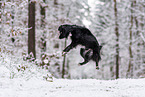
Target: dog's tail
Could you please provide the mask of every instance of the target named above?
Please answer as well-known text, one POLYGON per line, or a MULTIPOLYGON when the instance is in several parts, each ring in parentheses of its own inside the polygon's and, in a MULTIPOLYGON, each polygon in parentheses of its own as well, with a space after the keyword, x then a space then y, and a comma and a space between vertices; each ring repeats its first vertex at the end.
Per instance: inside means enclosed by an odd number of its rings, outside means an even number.
POLYGON ((100 52, 96 51, 93 51, 93 56, 92 57, 94 61, 99 62, 101 59, 100 52))
POLYGON ((93 50, 93 54, 92 58, 96 63, 96 69, 100 69, 99 68, 98 64, 101 59, 100 52, 99 50, 93 50))

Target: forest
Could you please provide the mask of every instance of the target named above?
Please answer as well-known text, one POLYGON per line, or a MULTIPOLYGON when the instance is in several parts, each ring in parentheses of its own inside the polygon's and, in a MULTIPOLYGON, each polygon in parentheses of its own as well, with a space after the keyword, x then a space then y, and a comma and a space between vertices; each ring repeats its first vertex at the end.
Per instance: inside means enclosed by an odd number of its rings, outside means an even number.
POLYGON ((56 78, 75 79, 103 79, 105 80, 123 78, 145 78, 145 0, 0 0, 0 77, 7 77, 11 79, 22 77, 25 79, 29 79, 33 77, 48 79, 56 78), (72 24, 77 25, 84 26, 90 30, 97 39, 100 45, 102 45, 101 54, 102 59, 99 63, 99 70, 96 70, 94 61, 90 61, 87 65, 80 66, 77 64, 83 60, 78 49, 82 46, 78 46, 72 50, 66 55, 62 57, 62 52, 65 47, 70 44, 71 40, 70 38, 61 40, 57 37, 59 37, 58 27, 63 24, 72 24))

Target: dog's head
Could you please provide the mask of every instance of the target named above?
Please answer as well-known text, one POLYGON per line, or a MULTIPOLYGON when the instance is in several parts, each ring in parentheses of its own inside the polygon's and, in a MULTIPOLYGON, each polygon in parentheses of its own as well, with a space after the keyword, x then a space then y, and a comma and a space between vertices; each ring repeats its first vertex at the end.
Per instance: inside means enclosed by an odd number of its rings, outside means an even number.
POLYGON ((72 26, 70 25, 66 25, 68 24, 59 26, 58 30, 60 34, 59 39, 67 38, 68 37, 70 32, 71 32, 72 28, 72 26))

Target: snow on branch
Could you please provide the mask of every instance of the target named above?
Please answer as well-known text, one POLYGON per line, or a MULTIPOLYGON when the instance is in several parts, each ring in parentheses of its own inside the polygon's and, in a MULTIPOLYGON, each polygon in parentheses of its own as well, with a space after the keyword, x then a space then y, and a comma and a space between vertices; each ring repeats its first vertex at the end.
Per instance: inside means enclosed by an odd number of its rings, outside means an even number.
POLYGON ((140 35, 144 42, 145 42, 145 38, 141 32, 140 35))

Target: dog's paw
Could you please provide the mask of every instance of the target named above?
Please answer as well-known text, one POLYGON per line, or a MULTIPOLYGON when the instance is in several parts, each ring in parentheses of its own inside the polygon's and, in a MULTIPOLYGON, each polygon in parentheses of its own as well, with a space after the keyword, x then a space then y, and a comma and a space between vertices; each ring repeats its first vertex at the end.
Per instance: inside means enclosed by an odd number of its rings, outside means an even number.
POLYGON ((78 63, 78 66, 82 66, 82 64, 80 63, 78 63))
POLYGON ((81 66, 80 62, 79 64, 78 62, 78 66, 81 66))
POLYGON ((66 52, 62 52, 62 56, 66 55, 68 53, 66 52))
POLYGON ((96 66, 96 69, 99 70, 99 66, 96 66))
POLYGON ((81 66, 84 64, 80 63, 77 65, 81 66))

